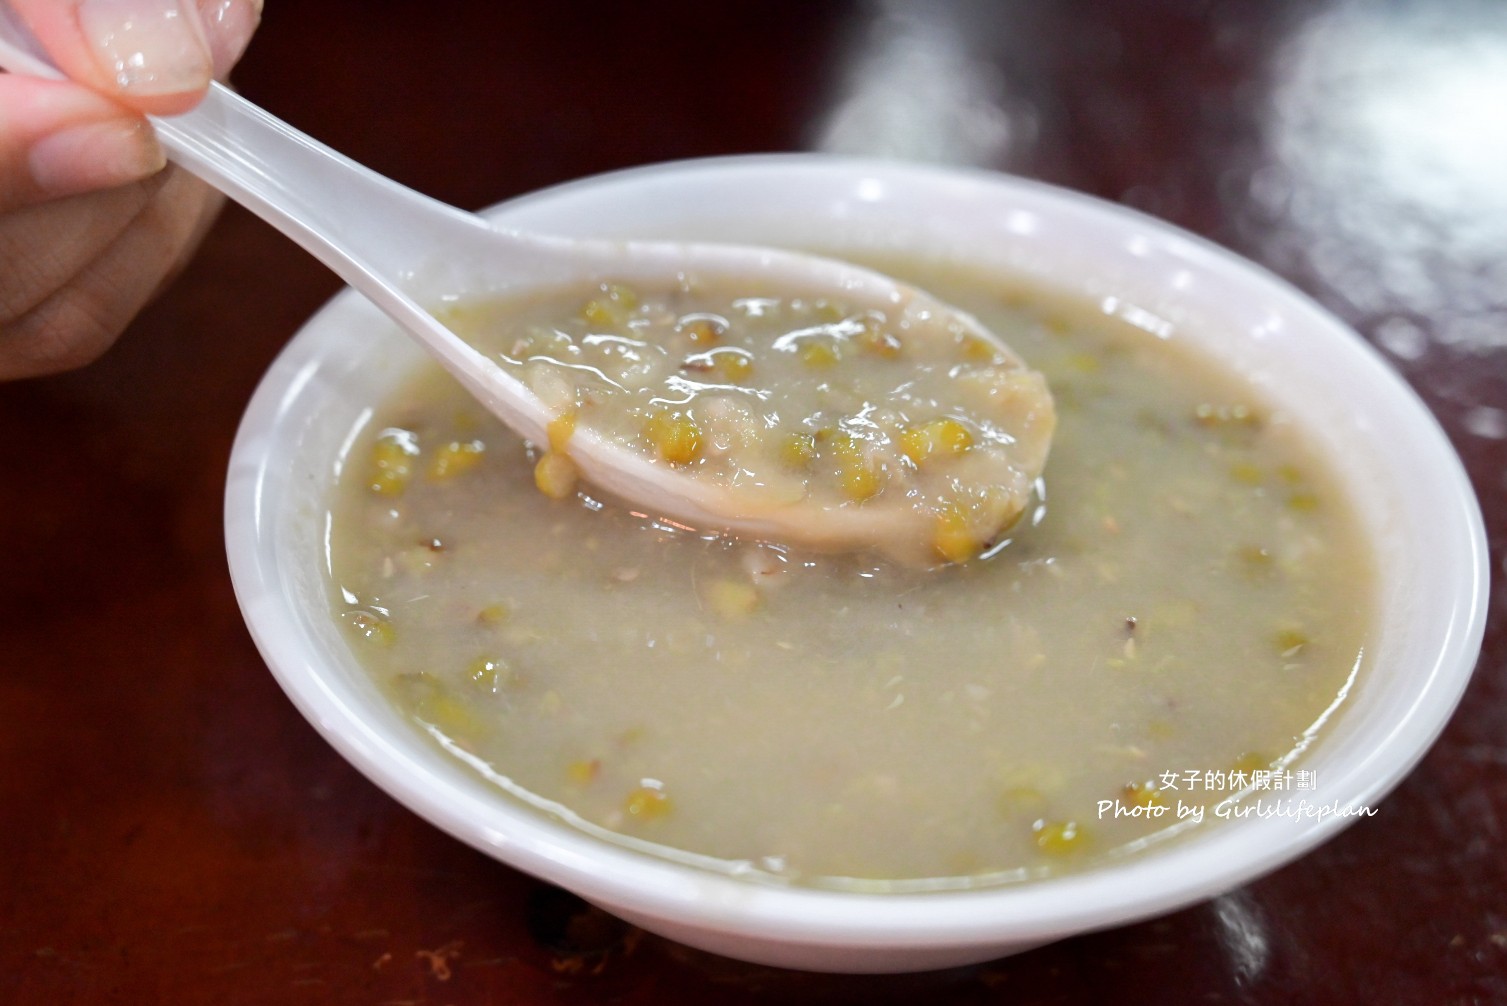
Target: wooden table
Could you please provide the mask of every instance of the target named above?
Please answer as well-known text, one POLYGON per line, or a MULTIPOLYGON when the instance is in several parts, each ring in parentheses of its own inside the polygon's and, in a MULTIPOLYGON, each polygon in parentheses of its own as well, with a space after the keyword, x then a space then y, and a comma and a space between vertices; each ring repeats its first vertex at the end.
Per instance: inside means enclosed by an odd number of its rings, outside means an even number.
MULTIPOLYGON (((220 519, 223 472, 238 417, 261 373, 294 330, 338 285, 313 260, 242 211, 228 210, 188 271, 102 362, 70 375, 0 387, 0 1002, 710 1003, 914 999, 943 1003, 1507 1003, 1507 604, 1498 590, 1480 668, 1457 716, 1422 766, 1369 818, 1310 856, 1216 902, 974 968, 890 978, 803 975, 720 960, 632 931, 442 835, 360 778, 304 722, 274 684, 242 624, 223 560, 220 519)), ((1465 460, 1483 505, 1499 575, 1507 536, 1507 7, 1489 2, 1219 3, 1190 0, 899 4, 706 2, 429 4, 336 0, 270 0, 264 27, 238 77, 246 95, 377 169, 460 206, 480 206, 550 183, 623 166, 691 156, 817 148, 983 163, 1129 203, 1233 248, 1296 282, 1374 341, 1435 411, 1465 460)))

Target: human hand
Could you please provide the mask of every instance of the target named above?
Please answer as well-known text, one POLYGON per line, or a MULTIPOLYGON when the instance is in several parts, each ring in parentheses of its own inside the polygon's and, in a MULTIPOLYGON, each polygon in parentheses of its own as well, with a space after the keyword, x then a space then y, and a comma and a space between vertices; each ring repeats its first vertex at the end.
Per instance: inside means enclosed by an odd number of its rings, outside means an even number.
POLYGON ((143 115, 182 113, 199 102, 212 77, 224 78, 243 51, 259 20, 263 0, 9 0, 10 5, 71 81, 53 81, 0 73, 0 380, 39 375, 80 366, 100 356, 195 247, 221 201, 207 185, 170 166, 143 115))

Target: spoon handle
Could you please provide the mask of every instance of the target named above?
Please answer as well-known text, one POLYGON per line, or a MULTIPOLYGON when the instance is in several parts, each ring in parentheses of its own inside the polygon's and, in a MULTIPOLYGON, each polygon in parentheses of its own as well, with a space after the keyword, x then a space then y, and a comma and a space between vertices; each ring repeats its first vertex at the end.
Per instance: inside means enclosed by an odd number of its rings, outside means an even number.
MULTIPOLYGON (((350 284, 363 288, 407 279, 413 268, 435 251, 430 236, 459 227, 491 228, 480 218, 413 191, 357 163, 285 123, 218 83, 212 83, 202 102, 190 112, 170 117, 148 117, 170 159, 236 200, 303 246, 350 284)), ((0 3, 0 65, 14 72, 59 79, 64 77, 7 3, 0 3)))
POLYGON ((400 280, 432 250, 426 238, 443 216, 445 228, 470 226, 491 230, 482 219, 411 190, 349 159, 259 108, 216 82, 194 110, 168 118, 151 118, 158 137, 172 160, 229 195, 299 243, 352 285, 364 286, 350 270, 361 270, 369 280, 400 280))
MULTIPOLYGON (((227 194, 298 243, 415 337, 474 395, 527 436, 542 430, 543 419, 536 402, 509 377, 442 326, 416 299, 431 264, 445 257, 483 261, 504 274, 553 260, 552 242, 494 229, 480 217, 424 196, 356 163, 274 117, 220 84, 212 84, 199 106, 184 115, 149 118, 170 159, 227 194)), ((5 0, 0 0, 0 68, 54 80, 65 78, 5 0)))

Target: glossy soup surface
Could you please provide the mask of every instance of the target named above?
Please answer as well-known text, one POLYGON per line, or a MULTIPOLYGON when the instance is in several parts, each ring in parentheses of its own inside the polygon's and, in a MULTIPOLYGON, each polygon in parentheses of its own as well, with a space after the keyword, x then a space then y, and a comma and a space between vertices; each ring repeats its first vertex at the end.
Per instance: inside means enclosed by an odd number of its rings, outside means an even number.
MULTIPOLYGON (((416 727, 503 789, 591 830, 710 865, 795 882, 874 889, 913 889, 1015 880, 1081 868, 1188 829, 1192 810, 1303 772, 1301 754, 1358 673, 1371 615, 1371 558, 1346 501, 1294 428, 1244 385, 1166 339, 1088 305, 1023 293, 999 277, 912 268, 922 285, 977 315, 1049 379, 1058 422, 1047 469, 1018 522, 977 545, 985 557, 957 564, 938 548, 930 569, 867 555, 825 555, 689 532, 573 487, 545 496, 535 474, 550 445, 524 446, 436 371, 418 374, 357 430, 331 496, 331 608, 366 668, 416 727)), ((577 318, 603 290, 572 293, 555 305, 562 318, 577 318)), ((498 307, 486 304, 454 313, 495 331, 498 307)))

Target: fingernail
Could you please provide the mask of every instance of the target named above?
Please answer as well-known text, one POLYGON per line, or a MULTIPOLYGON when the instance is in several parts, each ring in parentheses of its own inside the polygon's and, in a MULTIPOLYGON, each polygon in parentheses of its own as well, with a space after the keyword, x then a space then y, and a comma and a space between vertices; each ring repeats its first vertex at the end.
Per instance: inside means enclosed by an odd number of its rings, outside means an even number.
POLYGON ((32 145, 28 153, 28 167, 38 189, 47 196, 55 197, 117 186, 142 179, 162 169, 166 157, 144 120, 115 119, 77 125, 49 135, 32 145))
POLYGON ((212 57, 197 14, 191 1, 161 0, 82 0, 78 8, 79 23, 107 74, 125 94, 142 97, 195 91, 206 86, 212 74, 212 57))
POLYGON ((217 78, 225 77, 243 53, 259 23, 263 6, 262 0, 216 0, 206 9, 200 9, 212 57, 214 73, 217 78))

